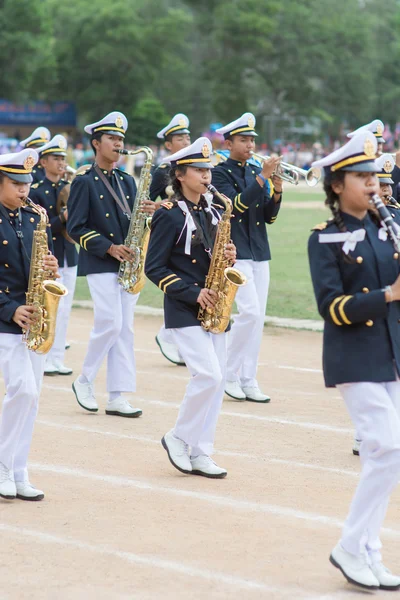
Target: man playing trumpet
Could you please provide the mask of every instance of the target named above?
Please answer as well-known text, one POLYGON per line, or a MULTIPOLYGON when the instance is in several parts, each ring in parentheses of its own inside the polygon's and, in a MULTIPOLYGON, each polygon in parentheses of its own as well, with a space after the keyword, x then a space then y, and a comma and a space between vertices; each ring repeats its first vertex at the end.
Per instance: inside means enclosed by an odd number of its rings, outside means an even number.
POLYGON ((239 118, 216 131, 224 135, 227 148, 230 152, 230 157, 213 170, 212 182, 219 191, 229 197, 233 202, 232 239, 237 249, 237 267, 247 278, 247 285, 239 288, 236 297, 238 312, 229 335, 228 348, 226 394, 236 399, 257 402, 269 402, 270 398, 260 390, 256 377, 258 357, 261 344, 269 284, 269 261, 271 257, 265 224, 273 224, 279 211, 282 197, 282 179, 273 174, 280 163, 280 158, 267 158, 260 169, 248 163, 255 147, 255 116, 250 113, 245 113, 239 118))

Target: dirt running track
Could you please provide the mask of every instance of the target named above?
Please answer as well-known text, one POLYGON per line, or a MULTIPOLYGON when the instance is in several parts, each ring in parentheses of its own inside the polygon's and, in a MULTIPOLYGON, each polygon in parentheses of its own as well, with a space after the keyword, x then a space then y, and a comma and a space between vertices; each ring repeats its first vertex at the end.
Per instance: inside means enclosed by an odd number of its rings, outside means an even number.
MULTIPOLYGON (((140 316, 135 320, 138 384, 134 404, 144 409, 142 418, 134 420, 105 416, 105 371, 100 372, 95 388, 101 409, 97 415, 84 412, 77 404, 70 387, 74 377, 46 377, 30 460, 31 480, 47 494, 44 502, 0 501, 0 599, 81 600, 226 600, 315 600, 361 599, 365 594, 353 590, 328 562, 328 554, 337 540, 357 479, 358 459, 351 455, 352 427, 336 391, 325 391, 320 370, 321 334, 267 328, 264 333, 259 381, 272 398, 271 405, 260 405, 225 400, 217 431, 217 461, 229 470, 225 481, 183 475, 172 468, 160 443, 161 436, 172 427, 187 380, 186 368, 173 366, 162 357, 153 341, 161 320, 140 316)), ((74 309, 70 332, 71 348, 67 354, 67 364, 79 374, 92 321, 92 312, 74 309)), ((399 572, 400 516, 400 491, 394 493, 383 534, 386 565, 399 572)), ((376 597, 390 597, 390 592, 379 592, 376 597)))

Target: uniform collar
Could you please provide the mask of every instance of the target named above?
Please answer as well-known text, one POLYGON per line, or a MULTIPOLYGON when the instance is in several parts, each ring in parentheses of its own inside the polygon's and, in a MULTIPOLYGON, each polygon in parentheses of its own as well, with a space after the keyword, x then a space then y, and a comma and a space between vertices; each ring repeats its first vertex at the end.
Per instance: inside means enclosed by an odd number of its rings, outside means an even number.
POLYGON ((365 217, 361 220, 349 214, 342 211, 340 211, 340 213, 342 217, 345 224, 354 227, 363 228, 368 224, 371 222, 370 216, 368 212, 367 213, 365 217))
POLYGON ((246 161, 243 165, 240 162, 229 157, 228 159, 227 157, 226 163, 227 165, 236 167, 240 167, 240 168, 248 166, 248 164, 246 161))

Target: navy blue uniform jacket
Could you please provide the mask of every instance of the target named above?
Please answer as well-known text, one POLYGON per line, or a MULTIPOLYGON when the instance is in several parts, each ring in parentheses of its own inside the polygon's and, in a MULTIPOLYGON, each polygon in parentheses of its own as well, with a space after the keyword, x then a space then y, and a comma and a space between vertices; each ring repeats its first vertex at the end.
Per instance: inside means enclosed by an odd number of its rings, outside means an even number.
MULTIPOLYGON (((152 221, 150 238, 145 267, 145 272, 148 278, 164 292, 164 302, 165 324, 166 328, 177 328, 195 326, 201 326, 197 316, 200 306, 197 301, 201 289, 205 287, 205 281, 210 265, 210 257, 202 243, 192 245, 190 255, 185 254, 186 229, 182 232, 185 222, 185 215, 175 202, 166 202, 155 212, 152 221)), ((191 211, 203 210, 187 200, 185 201, 191 211)), ((221 214, 224 210, 218 205, 213 204, 221 214)), ((198 219, 194 216, 195 224, 199 227, 198 219)))
POLYGON ((325 322, 323 342, 323 368, 326 386, 332 387, 338 384, 363 381, 376 382, 394 381, 396 377, 395 367, 400 374, 400 302, 386 303, 383 288, 394 283, 400 271, 399 258, 390 240, 382 241, 378 236, 378 227, 368 215, 362 221, 343 212, 342 214, 347 230, 352 231, 365 228, 366 234, 364 241, 358 242, 354 251, 350 251, 349 255, 356 259, 354 263, 345 262, 341 248, 344 243, 320 243, 320 236, 340 232, 336 225, 331 221, 323 231, 315 230, 309 240, 308 249, 312 281, 319 312, 325 322))
MULTIPOLYGON (((23 330, 11 319, 18 307, 26 304, 26 294, 28 287, 33 234, 40 220, 40 216, 28 207, 21 208, 21 223, 19 225, 18 210, 10 210, 0 204, 0 333, 21 334, 23 330), (24 238, 18 238, 17 232, 20 228, 24 238)), ((52 244, 50 227, 48 227, 48 241, 49 249, 52 250, 52 244)))
POLYGON ((246 163, 244 167, 238 162, 229 158, 212 170, 212 183, 218 191, 224 194, 231 199, 233 204, 232 233, 232 239, 237 249, 237 259, 248 259, 259 262, 271 259, 267 230, 265 224, 274 224, 280 208, 281 202, 276 203, 269 195, 267 186, 261 187, 256 179, 257 174, 261 173, 261 168, 246 163))
POLYGON ((163 200, 167 198, 166 189, 168 185, 169 181, 169 177, 170 165, 165 163, 158 166, 154 171, 152 175, 152 179, 150 187, 149 197, 153 202, 159 198, 163 200))
MULTIPOLYGON (((106 252, 113 245, 124 244, 129 228, 129 221, 122 210, 117 204, 105 185, 92 166, 83 175, 78 175, 72 183, 70 195, 68 201, 68 214, 67 229, 68 233, 80 246, 78 269, 78 275, 84 275, 96 273, 118 272, 120 263, 106 252)), ((110 184, 120 198, 120 192, 117 182, 118 178, 127 202, 131 209, 136 195, 136 185, 132 176, 118 169, 112 169, 109 179, 110 184)), ((106 170, 102 172, 108 177, 106 170)))
POLYGON ((57 212, 57 197, 60 192, 69 182, 61 180, 57 183, 52 182, 45 177, 43 180, 31 186, 30 197, 34 202, 42 206, 47 211, 51 228, 54 253, 58 261, 60 267, 64 267, 64 260, 66 256, 67 267, 77 266, 78 262, 78 254, 74 243, 69 242, 64 236, 62 232, 65 228, 65 224, 61 220, 57 212))

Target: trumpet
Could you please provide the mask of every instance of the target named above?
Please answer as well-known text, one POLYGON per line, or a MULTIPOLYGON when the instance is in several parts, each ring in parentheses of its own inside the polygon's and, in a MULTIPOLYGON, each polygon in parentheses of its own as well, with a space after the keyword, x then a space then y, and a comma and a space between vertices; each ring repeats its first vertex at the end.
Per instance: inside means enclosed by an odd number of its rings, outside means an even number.
MULTIPOLYGON (((294 185, 298 185, 300 177, 304 177, 306 183, 309 187, 313 187, 317 185, 321 178, 321 170, 317 168, 310 168, 309 171, 285 162, 281 162, 278 166, 274 174, 275 174, 285 181, 294 185)), ((252 156, 262 163, 271 157, 267 155, 265 156, 252 152, 252 156)))

